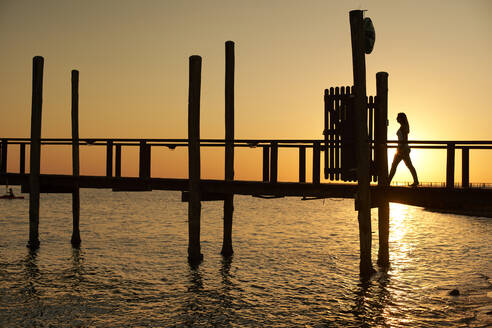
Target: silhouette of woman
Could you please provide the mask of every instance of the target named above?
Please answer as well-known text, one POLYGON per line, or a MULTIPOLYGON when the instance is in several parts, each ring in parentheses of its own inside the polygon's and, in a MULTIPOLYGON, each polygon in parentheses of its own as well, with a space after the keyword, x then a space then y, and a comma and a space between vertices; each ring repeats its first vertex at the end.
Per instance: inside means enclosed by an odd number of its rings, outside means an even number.
POLYGON ((397 132, 398 140, 398 144, 397 151, 394 157, 390 172, 388 179, 388 184, 390 184, 393 177, 396 171, 398 165, 401 160, 403 160, 405 164, 411 172, 414 182, 409 186, 416 187, 419 183, 416 171, 412 163, 409 155, 410 153, 410 148, 408 144, 409 124, 407 119, 406 114, 401 112, 397 116, 397 122, 400 123, 400 127, 397 132))

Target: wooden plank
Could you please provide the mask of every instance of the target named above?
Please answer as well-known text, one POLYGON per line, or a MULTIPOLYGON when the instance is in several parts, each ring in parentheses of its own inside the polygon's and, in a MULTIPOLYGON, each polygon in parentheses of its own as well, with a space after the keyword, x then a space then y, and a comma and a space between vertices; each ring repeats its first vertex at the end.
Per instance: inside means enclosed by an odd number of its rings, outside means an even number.
MULTIPOLYGON (((234 194, 223 193, 211 192, 201 192, 200 195, 200 200, 203 201, 226 201, 226 200, 229 196, 234 194)), ((184 202, 188 202, 190 199, 190 192, 184 191, 183 193, 182 191, 182 196, 181 201, 184 202)))
POLYGON ((270 182, 277 182, 278 174, 278 142, 276 141, 272 141, 270 146, 271 150, 270 157, 270 182))
POLYGON ((462 187, 465 188, 469 188, 469 148, 467 147, 463 147, 462 150, 462 187))
POLYGON ((188 227, 189 231, 188 254, 188 261, 192 264, 199 264, 203 259, 200 248, 200 221, 201 213, 200 190, 200 120, 200 101, 201 75, 202 57, 194 55, 189 58, 189 91, 188 114, 188 154, 189 176, 189 185, 190 197, 188 209, 188 227))
POLYGON ((446 187, 449 189, 455 188, 454 187, 455 163, 455 147, 454 143, 448 143, 447 148, 447 156, 446 177, 446 187))
POLYGON ((8 146, 8 140, 6 139, 2 139, 1 146, 1 152, 0 156, 1 160, 0 165, 0 174, 6 174, 7 172, 7 166, 8 146))
MULTIPOLYGON (((335 175, 334 171, 335 165, 335 150, 333 141, 335 140, 335 136, 334 134, 330 134, 329 139, 331 141, 330 146, 329 164, 330 170, 330 180, 335 180, 335 175)), ((334 89, 332 86, 330 89, 330 100, 328 104, 329 108, 330 118, 330 131, 335 131, 334 104, 334 89)))
POLYGON ((73 229, 72 233, 71 242, 74 247, 78 247, 81 242, 79 225, 80 217, 80 195, 78 179, 80 175, 79 168, 79 122, 78 118, 79 116, 78 112, 79 88, 79 72, 76 70, 72 70, 71 75, 72 97, 71 117, 72 127, 72 174, 74 178, 73 186, 70 191, 72 195, 73 229))
POLYGON ((263 146, 263 155, 262 166, 263 170, 262 181, 266 182, 270 181, 270 155, 269 146, 263 146))
POLYGON ((107 177, 111 177, 113 172, 113 142, 112 140, 108 140, 107 142, 106 149, 106 175, 107 177))
POLYGON ((115 149, 115 177, 121 177, 121 146, 122 148, 121 144, 116 144, 115 149))
POLYGON ((39 200, 40 186, 39 182, 40 168, 41 138, 42 101, 43 85, 43 73, 44 61, 43 57, 37 56, 33 58, 33 76, 32 99, 31 127, 30 160, 30 169, 29 180, 30 186, 29 209, 29 238, 28 247, 31 249, 35 249, 39 248, 39 200))
MULTIPOLYGON (((325 144, 324 145, 324 178, 327 179, 329 178, 328 171, 329 173, 329 108, 328 104, 329 100, 329 90, 325 88, 324 93, 324 128, 323 132, 325 144)), ((301 173, 300 172, 299 177, 301 177, 301 173)), ((299 148, 300 152, 301 154, 301 150, 299 148)))
POLYGON ((26 145, 27 144, 24 143, 20 144, 20 150, 19 169, 19 173, 21 174, 25 174, 26 152, 26 145))
POLYGON ((313 173, 312 182, 314 184, 319 184, 320 182, 320 153, 321 145, 319 141, 313 143, 313 166, 312 175, 313 173))
MULTIPOLYGON (((305 183, 306 181, 306 146, 299 146, 299 182, 301 183, 305 183)), ((325 154, 327 153, 325 150, 325 154)), ((325 164, 325 168, 326 170, 326 166, 325 164)))
POLYGON ((341 116, 341 102, 340 88, 336 86, 335 91, 335 103, 334 118, 335 122, 334 126, 337 133, 335 135, 335 149, 334 156, 335 156, 334 160, 335 180, 340 180, 341 176, 340 171, 341 167, 340 164, 341 160, 340 156, 341 150, 340 144, 341 140, 340 132, 341 122, 342 117, 341 116))

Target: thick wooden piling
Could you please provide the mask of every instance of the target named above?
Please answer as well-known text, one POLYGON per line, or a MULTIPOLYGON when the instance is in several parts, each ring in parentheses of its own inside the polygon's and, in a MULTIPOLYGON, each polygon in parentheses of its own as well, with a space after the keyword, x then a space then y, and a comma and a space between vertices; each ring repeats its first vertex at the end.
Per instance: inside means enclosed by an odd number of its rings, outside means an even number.
POLYGON ((315 184, 319 184, 320 182, 320 158, 321 142, 317 141, 313 143, 313 158, 312 183, 315 184))
POLYGON ((121 146, 120 144, 116 144, 115 149, 115 177, 121 177, 121 146))
POLYGON ((354 88, 355 99, 354 104, 354 109, 357 127, 356 131, 357 139, 357 164, 358 186, 357 199, 360 242, 360 273, 362 277, 370 276, 374 271, 372 266, 371 253, 372 236, 371 233, 371 205, 369 183, 370 185, 369 164, 369 149, 367 124, 366 80, 365 56, 364 43, 363 10, 354 10, 350 12, 350 20, 352 47, 354 88))
POLYGON ((26 145, 27 144, 23 143, 21 144, 20 145, 20 152, 19 157, 20 155, 19 162, 19 173, 21 174, 25 174, 25 165, 26 159, 25 161, 26 149, 26 145))
POLYGON ((200 189, 200 101, 201 75, 202 57, 194 55, 189 58, 189 88, 188 111, 188 151, 189 173, 189 190, 190 194, 189 198, 188 215, 189 240, 188 249, 188 261, 192 264, 199 264, 203 259, 200 248, 200 220, 201 212, 200 189))
MULTIPOLYGON (((299 149, 299 182, 304 183, 306 182, 306 147, 304 146, 300 146, 299 149)), ((325 154, 327 151, 328 150, 325 150, 325 154)), ((325 167, 325 171, 326 173, 326 169, 325 167)))
POLYGON ((3 139, 1 143, 1 152, 0 156, 1 160, 0 165, 0 174, 3 174, 7 173, 7 165, 8 145, 8 141, 7 139, 3 139))
MULTIPOLYGON (((376 75, 376 85, 377 91, 375 113, 375 157, 378 180, 378 186, 382 188, 386 188, 388 183, 388 165, 387 142, 387 124, 388 102, 388 73, 379 71, 376 75)), ((379 203, 378 210, 379 247, 377 264, 383 267, 389 267, 389 202, 385 196, 379 203)))
POLYGON ((29 209, 29 241, 27 246, 32 249, 38 249, 40 244, 39 237, 39 210, 40 188, 39 178, 40 174, 41 132, 42 104, 43 82, 43 75, 44 61, 43 57, 37 56, 33 58, 33 73, 32 96, 31 134, 30 159, 30 167, 29 182, 30 186, 29 209))
POLYGON ((73 225, 73 231, 71 239, 71 242, 74 247, 79 247, 81 242, 79 225, 80 217, 80 192, 78 179, 80 174, 79 169, 79 137, 78 114, 78 103, 79 95, 78 91, 79 81, 79 72, 76 70, 72 70, 71 74, 72 96, 71 112, 72 132, 72 168, 74 180, 73 186, 72 197, 73 225))
MULTIPOLYGON (((235 64, 234 41, 227 41, 225 44, 225 181, 234 181, 234 86, 235 64)), ((234 194, 226 194, 224 201, 223 235, 223 243, 221 253, 222 255, 227 257, 233 255, 232 238, 232 225, 234 205, 233 207, 234 194)))
POLYGON ((469 148, 467 147, 463 147, 462 150, 462 187, 465 188, 469 188, 469 148))
POLYGON ((263 156, 262 165, 263 171, 262 180, 263 182, 267 182, 270 181, 270 155, 269 146, 263 146, 263 156))
POLYGON ((278 178, 278 142, 276 141, 272 141, 270 146, 271 150, 270 155, 270 182, 276 183, 278 178))
POLYGON ((446 188, 451 189, 455 188, 454 187, 455 164, 455 147, 454 143, 448 143, 447 146, 447 156, 446 177, 446 188))
POLYGON ((112 177, 113 169, 113 142, 112 140, 108 140, 107 142, 106 149, 106 176, 108 177, 112 177))

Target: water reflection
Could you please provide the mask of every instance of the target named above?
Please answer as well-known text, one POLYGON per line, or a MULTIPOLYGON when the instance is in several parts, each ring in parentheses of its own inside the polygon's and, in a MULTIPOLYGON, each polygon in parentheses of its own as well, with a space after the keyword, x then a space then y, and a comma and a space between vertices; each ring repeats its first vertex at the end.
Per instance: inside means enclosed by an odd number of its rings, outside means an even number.
POLYGON ((391 304, 391 294, 388 287, 390 281, 390 277, 387 273, 383 272, 377 274, 373 279, 359 283, 354 293, 355 295, 351 309, 354 318, 349 319, 351 323, 353 319, 357 322, 357 326, 365 327, 380 326, 387 326, 391 320, 391 314, 388 306, 391 304))
POLYGON ((73 288, 78 291, 83 280, 84 271, 84 267, 83 263, 84 263, 83 251, 79 248, 72 248, 72 254, 71 258, 72 260, 72 264, 71 271, 69 277, 72 283, 72 288, 73 288))
POLYGON ((38 250, 28 249, 28 253, 24 259, 23 264, 23 271, 25 278, 27 284, 23 290, 26 295, 31 296, 38 296, 38 293, 36 289, 36 281, 41 277, 41 271, 39 270, 38 263, 37 254, 38 256, 38 250))

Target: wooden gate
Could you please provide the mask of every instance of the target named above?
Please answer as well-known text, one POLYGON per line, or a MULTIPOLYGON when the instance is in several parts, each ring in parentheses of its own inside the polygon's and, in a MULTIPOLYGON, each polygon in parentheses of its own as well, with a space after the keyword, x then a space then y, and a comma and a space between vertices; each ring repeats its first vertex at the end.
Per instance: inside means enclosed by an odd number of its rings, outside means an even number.
MULTIPOLYGON (((324 123, 325 127, 323 132, 325 141, 324 148, 324 153, 325 167, 324 171, 325 179, 333 180, 352 181, 357 181, 356 140, 356 129, 353 105, 354 96, 353 93, 353 87, 346 86, 325 89, 324 99, 325 109, 324 123)), ((375 103, 373 96, 369 96, 367 103, 368 140, 371 142, 370 147, 371 176, 373 181, 377 180, 374 164, 373 134, 374 128, 375 103)))

